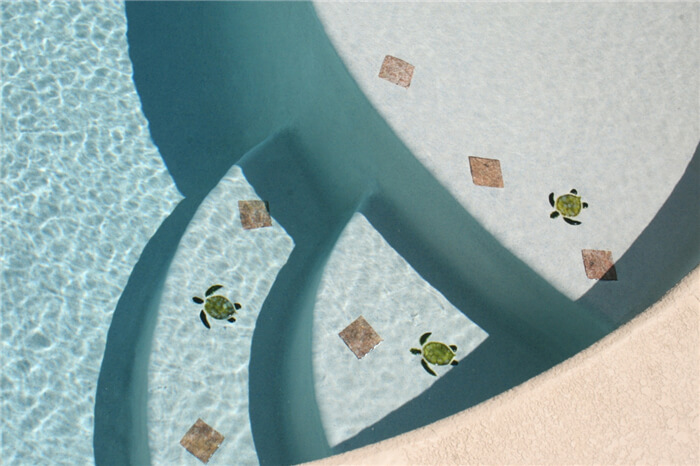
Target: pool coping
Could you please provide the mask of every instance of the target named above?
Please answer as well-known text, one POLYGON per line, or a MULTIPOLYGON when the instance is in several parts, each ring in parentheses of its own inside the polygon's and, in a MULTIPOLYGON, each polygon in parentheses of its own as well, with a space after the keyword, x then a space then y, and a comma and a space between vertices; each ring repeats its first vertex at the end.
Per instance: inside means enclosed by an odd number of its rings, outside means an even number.
POLYGON ((700 403, 697 397, 700 382, 700 266, 696 268, 646 311, 587 349, 527 382, 476 406, 424 427, 390 439, 312 463, 316 465, 359 464, 602 464, 626 462, 697 464, 700 450, 700 403))

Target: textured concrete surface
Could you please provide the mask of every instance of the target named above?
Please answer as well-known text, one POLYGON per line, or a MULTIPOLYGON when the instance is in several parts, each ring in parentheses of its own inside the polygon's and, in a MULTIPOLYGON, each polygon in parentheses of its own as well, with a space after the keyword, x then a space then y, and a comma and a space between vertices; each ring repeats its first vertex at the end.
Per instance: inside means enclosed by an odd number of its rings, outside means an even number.
POLYGON ((583 352, 520 386, 475 407, 423 428, 383 442, 317 462, 318 465, 355 464, 691 464, 700 463, 700 423, 699 419, 700 391, 700 267, 696 269, 661 300, 634 320, 583 352))

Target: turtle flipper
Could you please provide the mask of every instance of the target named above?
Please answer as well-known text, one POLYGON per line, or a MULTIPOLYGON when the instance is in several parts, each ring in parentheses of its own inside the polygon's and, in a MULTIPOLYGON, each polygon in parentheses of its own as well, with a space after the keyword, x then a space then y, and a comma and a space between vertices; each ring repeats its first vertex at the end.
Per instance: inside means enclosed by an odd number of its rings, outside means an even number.
POLYGON ((427 363, 423 358, 421 361, 422 367, 430 374, 434 376, 438 376, 437 375, 428 365, 427 363))
POLYGON ((584 202, 582 204, 582 208, 588 208, 588 203, 584 202))
POLYGON ((411 347, 410 352, 415 355, 419 355, 421 354, 421 350, 416 348, 412 348, 411 347))
POLYGON ((234 306, 236 310, 238 310, 242 308, 241 304, 237 303, 233 303, 234 306))
POLYGON ((449 345, 450 349, 454 352, 456 352, 458 348, 456 345, 449 345))
POLYGON ((459 362, 457 361, 459 360, 453 359, 451 363, 449 363, 453 366, 457 366, 459 362))
POLYGON ((206 290, 205 296, 208 297, 216 291, 223 287, 222 285, 214 285, 210 287, 206 290))
POLYGON ((552 191, 549 196, 549 201, 552 207, 556 206, 555 205, 554 194, 552 191))
POLYGON ((204 310, 203 309, 200 313, 200 318, 202 322, 207 329, 210 329, 210 324, 209 324, 204 310))
POLYGON ((569 218, 565 217, 563 217, 564 221, 572 225, 579 225, 582 223, 579 221, 573 220, 569 218))
POLYGON ((191 298, 193 299, 191 300, 197 304, 203 304, 204 302, 205 301, 201 298, 195 296, 195 297, 191 298))
POLYGON ((550 218, 552 218, 553 219, 558 217, 559 216, 559 212, 558 211, 554 211, 550 214, 550 218))
POLYGON ((231 323, 236 322, 236 321, 235 317, 231 317, 226 320, 231 323))
POLYGON ((432 332, 426 332, 420 337, 420 341, 419 339, 421 345, 424 345, 428 338, 430 337, 431 333, 432 332))

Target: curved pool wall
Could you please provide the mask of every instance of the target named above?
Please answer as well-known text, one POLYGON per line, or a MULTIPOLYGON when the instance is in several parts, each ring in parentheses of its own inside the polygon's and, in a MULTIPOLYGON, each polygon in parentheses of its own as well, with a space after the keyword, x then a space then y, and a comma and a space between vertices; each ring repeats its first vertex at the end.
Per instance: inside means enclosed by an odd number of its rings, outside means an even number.
MULTIPOLYGON (((560 295, 502 248, 430 177, 367 104, 326 41, 309 5, 193 4, 163 5, 128 4, 130 51, 136 70, 135 78, 154 137, 173 176, 192 207, 180 213, 182 229, 198 202, 240 156, 260 141, 269 139, 239 163, 260 196, 284 203, 291 191, 311 183, 327 207, 321 216, 297 217, 293 201, 280 221, 294 238, 299 258, 282 271, 262 311, 254 338, 251 366, 251 414, 256 443, 262 463, 296 462, 329 454, 318 427, 298 430, 315 402, 304 385, 312 380, 307 334, 315 281, 339 231, 358 206, 394 248, 440 291, 490 333, 491 347, 474 356, 471 371, 478 370, 484 385, 470 389, 463 406, 439 407, 429 400, 453 393, 456 386, 444 381, 388 419, 344 445, 344 449, 375 441, 470 406, 535 374, 588 345, 612 327, 586 317, 585 310, 560 295), (579 322, 541 322, 541 305, 548 302, 579 322), (523 300, 510 304, 500 290, 523 290, 523 300), (582 335, 570 344, 556 337, 560 330, 582 335), (307 267, 309 280, 300 279, 297 267, 307 267), (276 309, 286 304, 284 319, 275 318, 276 309), (515 306, 526 315, 513 321, 515 306), (299 218, 316 219, 315 225, 306 226, 299 218), (472 248, 464 244, 462 235, 470 238, 472 248), (304 396, 292 399, 294 391, 304 396)), ((136 439, 96 437, 95 450, 102 462, 119 462, 117 451, 146 454, 136 439), (100 455, 100 451, 113 451, 115 455, 100 455)), ((130 395, 122 389, 110 402, 128 412, 130 395)), ((119 429, 134 432, 133 425, 146 420, 126 419, 119 429)), ((129 389, 144 394, 143 377, 129 389)), ((178 244, 172 238, 163 249, 178 244)), ((115 338, 122 332, 114 325, 115 338)))
MULTIPOLYGON (((238 163, 260 197, 269 201, 278 221, 292 237, 296 246, 262 307, 253 338, 250 366, 250 417, 259 460, 265 464, 292 463, 314 459, 386 438, 472 406, 537 374, 589 345, 614 328, 592 308, 564 297, 493 239, 414 158, 362 95, 328 41, 310 3, 127 3, 129 45, 135 80, 152 135, 179 189, 188 197, 150 241, 121 298, 110 331, 95 407, 95 456, 100 465, 148 462, 145 410, 145 364, 153 329, 135 322, 152 322, 154 309, 147 298, 154 297, 181 235, 202 200, 234 163, 238 163), (490 335, 470 356, 426 392, 375 425, 333 449, 327 445, 318 417, 313 391, 310 337, 314 298, 323 266, 340 233, 355 211, 361 211, 389 243, 422 276, 490 335)), ((649 293, 640 310, 660 297, 649 293)))
POLYGON ((109 328, 119 297, 144 246, 182 197, 178 193, 149 134, 133 82, 126 37, 126 20, 123 2, 5 1, 0 2, 2 28, 2 147, 0 167, 0 229, 2 281, 0 288, 2 377, 0 381, 2 420, 0 461, 4 464, 91 464, 93 456, 91 440, 93 433, 95 392, 109 328))
MULTIPOLYGON (((239 162, 246 177, 259 195, 270 202, 276 217, 295 242, 295 249, 263 306, 254 334, 250 370, 250 418, 261 463, 291 463, 313 459, 391 436, 471 406, 529 378, 582 349, 609 331, 611 327, 582 307, 563 296, 497 243, 421 166, 365 100, 327 40, 310 4, 209 3, 127 3, 128 35, 135 80, 152 135, 179 189, 188 197, 174 216, 184 218, 161 227, 165 242, 155 236, 149 247, 162 250, 174 245, 177 234, 165 230, 182 224, 233 163, 239 162), (382 235, 426 279, 489 334, 489 339, 467 360, 429 390, 375 426, 331 451, 318 423, 307 423, 308 413, 316 410, 312 387, 310 325, 317 282, 326 259, 340 231, 358 207, 382 235), (311 185, 324 209, 309 209, 289 195, 311 185), (462 399, 452 396, 469 381, 462 399), (450 398, 450 405, 435 400, 450 398)), ((107 346, 96 407, 95 452, 100 464, 147 459, 146 437, 128 434, 145 431, 145 419, 132 416, 131 400, 145 397, 143 365, 130 365, 120 353, 139 331, 143 353, 148 349, 148 326, 133 329, 133 312, 149 310, 142 295, 155 290, 156 277, 145 281, 133 279, 117 310, 107 346), (111 422, 114 411, 123 414, 123 424, 111 422), (115 365, 126 373, 117 376, 115 365)), ((154 268, 140 262, 137 268, 154 268)))

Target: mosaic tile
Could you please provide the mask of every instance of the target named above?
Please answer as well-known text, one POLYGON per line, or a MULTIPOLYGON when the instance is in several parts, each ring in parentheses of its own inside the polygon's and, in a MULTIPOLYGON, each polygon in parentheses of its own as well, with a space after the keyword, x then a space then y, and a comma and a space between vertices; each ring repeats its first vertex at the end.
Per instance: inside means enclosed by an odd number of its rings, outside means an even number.
POLYGON ((382 339, 362 316, 361 316, 339 333, 340 338, 342 339, 351 351, 355 354, 358 359, 361 359, 382 341, 382 339))
POLYGON ((572 218, 578 216, 582 210, 588 207, 587 203, 582 201, 576 189, 571 189, 569 193, 556 197, 556 201, 553 191, 549 196, 549 204, 556 209, 550 213, 550 218, 554 219, 560 216, 565 222, 571 225, 580 225, 581 222, 572 218))
POLYGON ((195 423, 181 439, 180 444, 192 454, 204 463, 208 462, 210 458, 224 440, 223 436, 207 424, 202 419, 198 419, 195 423))
POLYGON ((252 229, 272 226, 271 219, 269 212, 269 206, 267 202, 258 200, 249 200, 247 201, 238 201, 241 222, 244 229, 252 229))
POLYGON ((584 249, 582 251, 582 255, 587 277, 590 279, 605 280, 617 280, 617 276, 611 252, 602 250, 590 250, 584 249))
POLYGON ((474 184, 481 186, 503 188, 504 186, 502 174, 499 160, 476 157, 469 157, 469 160, 472 177, 474 184))
POLYGON ((379 77, 393 83, 406 88, 409 88, 413 76, 414 66, 402 60, 392 56, 388 55, 384 58, 379 74, 379 77))
POLYGON ((429 366, 443 366, 450 365, 454 366, 458 365, 458 361, 455 356, 458 348, 455 344, 447 344, 437 341, 428 341, 433 332, 427 332, 420 336, 419 342, 422 348, 411 348, 410 351, 412 354, 421 356, 421 365, 427 373, 433 376, 437 376, 437 373, 429 366))

